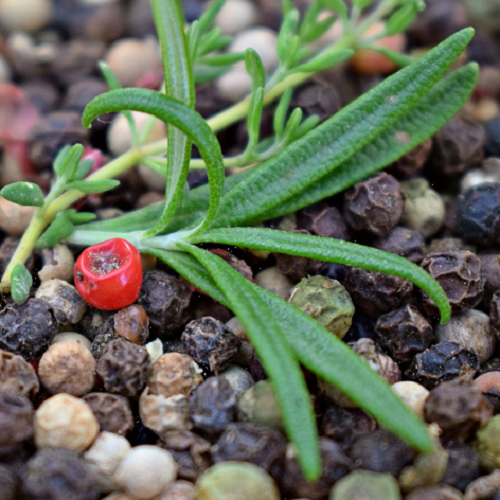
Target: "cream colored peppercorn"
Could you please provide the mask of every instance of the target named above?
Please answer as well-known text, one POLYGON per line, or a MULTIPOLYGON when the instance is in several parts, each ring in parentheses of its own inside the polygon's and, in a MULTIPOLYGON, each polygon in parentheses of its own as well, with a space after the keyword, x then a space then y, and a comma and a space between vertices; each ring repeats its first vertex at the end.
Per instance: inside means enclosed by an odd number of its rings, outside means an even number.
POLYGON ((24 231, 28 226, 37 207, 25 207, 7 200, 0 196, 0 227, 3 231, 12 236, 21 236, 24 231))
POLYGON ((90 339, 81 334, 74 332, 64 332, 59 334, 55 335, 51 343, 52 344, 65 341, 71 341, 79 344, 91 351, 91 347, 92 345, 90 339))
POLYGON ((116 473, 116 478, 118 483, 126 493, 133 495, 141 499, 151 499, 158 495, 171 483, 177 478, 177 465, 171 453, 159 447, 150 445, 142 445, 131 449, 127 454, 121 463, 116 473))
POLYGON ((195 500, 196 491, 195 486, 191 483, 187 481, 180 480, 174 482, 165 489, 155 500, 195 500))
POLYGON ((400 381, 392 385, 392 388, 403 400, 418 416, 423 417, 424 415, 424 411, 425 403, 429 395, 429 391, 421 385, 412 381, 400 381))
POLYGON ((34 422, 34 431, 35 443, 38 448, 52 447, 57 448, 65 448, 77 452, 83 452, 91 445, 99 432, 99 424, 91 409, 84 401, 69 394, 62 393, 45 400, 35 413, 34 422))
POLYGON ((69 282, 73 282, 73 270, 75 262, 73 254, 66 245, 61 244, 57 244, 52 248, 42 250, 42 269, 37 273, 42 283, 54 279, 59 279, 69 282))
POLYGON ((42 355, 39 366, 39 377, 42 384, 50 393, 67 393, 76 396, 81 396, 90 392, 94 386, 96 365, 95 360, 88 348, 81 344, 70 340, 65 340, 51 345, 47 351, 42 355))
POLYGON ((84 458, 89 468, 91 469, 102 492, 110 492, 118 490, 119 486, 115 478, 116 472, 122 461, 131 448, 130 444, 126 438, 115 433, 103 431, 99 435, 89 450, 84 453, 84 458))

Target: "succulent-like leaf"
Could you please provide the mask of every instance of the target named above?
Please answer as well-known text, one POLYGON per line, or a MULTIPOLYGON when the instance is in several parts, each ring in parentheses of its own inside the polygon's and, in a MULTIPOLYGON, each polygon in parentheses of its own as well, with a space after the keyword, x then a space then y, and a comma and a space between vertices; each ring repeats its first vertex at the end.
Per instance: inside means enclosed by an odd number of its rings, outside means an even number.
POLYGON ((64 239, 68 237, 73 233, 74 227, 73 223, 72 223, 64 212, 60 212, 49 226, 36 242, 35 247, 37 249, 51 248, 64 239))
POLYGON ((44 203, 44 199, 43 194, 40 188, 36 183, 21 181, 9 184, 3 187, 0 193, 4 198, 10 201, 23 206, 29 206, 42 207, 44 203))
POLYGON ((88 194, 96 194, 105 192, 115 188, 120 184, 120 181, 114 180, 84 180, 78 181, 71 182, 66 185, 66 189, 74 189, 82 192, 88 194))
POLYGON ((33 279, 31 274, 26 268, 23 264, 17 264, 14 268, 11 275, 11 295, 14 301, 19 303, 24 301, 28 299, 30 292, 30 290, 33 284, 33 279))

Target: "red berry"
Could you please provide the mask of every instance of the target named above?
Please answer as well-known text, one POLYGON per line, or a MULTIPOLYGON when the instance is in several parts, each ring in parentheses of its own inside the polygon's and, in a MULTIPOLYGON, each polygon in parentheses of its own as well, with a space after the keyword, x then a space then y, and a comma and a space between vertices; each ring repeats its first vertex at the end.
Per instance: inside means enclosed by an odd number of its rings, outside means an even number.
POLYGON ((100 244, 89 247, 79 256, 74 268, 74 279, 76 287, 81 296, 92 306, 104 310, 114 310, 123 308, 132 304, 137 300, 142 286, 142 265, 139 251, 127 241, 121 238, 113 238, 100 244))

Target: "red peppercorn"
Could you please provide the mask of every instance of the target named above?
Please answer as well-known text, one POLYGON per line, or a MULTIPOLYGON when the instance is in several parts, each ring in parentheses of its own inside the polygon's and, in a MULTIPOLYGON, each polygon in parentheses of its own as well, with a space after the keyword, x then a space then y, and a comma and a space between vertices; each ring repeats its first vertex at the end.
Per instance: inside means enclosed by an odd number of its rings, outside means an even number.
POLYGON ((114 238, 88 248, 78 257, 74 270, 74 279, 76 287, 81 296, 91 305, 99 309, 110 310, 120 309, 129 306, 137 300, 142 286, 142 268, 140 254, 137 249, 126 240, 119 238, 114 238))

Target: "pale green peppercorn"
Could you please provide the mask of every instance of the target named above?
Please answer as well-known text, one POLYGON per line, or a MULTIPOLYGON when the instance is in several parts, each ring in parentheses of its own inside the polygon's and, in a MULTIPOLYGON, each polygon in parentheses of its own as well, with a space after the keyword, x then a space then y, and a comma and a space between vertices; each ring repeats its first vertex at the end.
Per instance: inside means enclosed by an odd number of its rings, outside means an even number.
POLYGON ((398 484, 395 478, 390 474, 373 472, 365 470, 356 470, 339 480, 332 489, 329 496, 329 500, 351 500, 355 499, 372 500, 401 500, 401 496, 398 484))
POLYGON ((238 405, 238 421, 251 422, 260 425, 276 428, 282 428, 283 422, 281 410, 275 396, 271 382, 267 380, 263 380, 256 383, 239 398, 238 405))
POLYGON ((497 468, 500 468, 500 415, 495 415, 488 421, 487 425, 477 432, 475 445, 480 465, 488 471, 492 471, 497 468))
POLYGON ((290 295, 289 302, 297 307, 316 320, 322 325, 339 338, 342 339, 350 328, 354 311, 354 306, 350 296, 346 289, 337 281, 319 275, 301 279, 300 283, 293 288, 290 295))
POLYGON ((279 500, 280 496, 278 488, 270 476, 261 468, 250 463, 244 462, 229 461, 216 464, 207 470, 198 480, 196 484, 196 500, 279 500))

